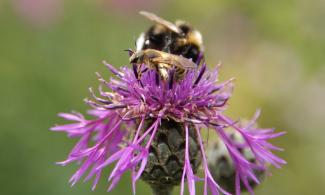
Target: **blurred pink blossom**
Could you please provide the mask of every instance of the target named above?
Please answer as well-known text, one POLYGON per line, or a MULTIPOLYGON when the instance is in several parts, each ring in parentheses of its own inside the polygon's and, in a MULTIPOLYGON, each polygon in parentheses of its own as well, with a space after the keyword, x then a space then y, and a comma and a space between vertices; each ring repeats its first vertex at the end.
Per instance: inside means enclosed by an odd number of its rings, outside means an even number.
MULTIPOLYGON (((160 5, 164 2, 160 0, 150 0, 152 1, 144 0, 103 0, 103 2, 105 6, 106 7, 113 10, 122 11, 130 11, 149 10, 154 10, 160 7, 160 5)), ((125 14, 125 12, 122 13, 125 14)))
POLYGON ((21 18, 33 26, 40 27, 45 27, 50 25, 57 21, 57 20, 61 14, 63 7, 63 1, 61 0, 13 0, 13 7, 14 9, 21 18))

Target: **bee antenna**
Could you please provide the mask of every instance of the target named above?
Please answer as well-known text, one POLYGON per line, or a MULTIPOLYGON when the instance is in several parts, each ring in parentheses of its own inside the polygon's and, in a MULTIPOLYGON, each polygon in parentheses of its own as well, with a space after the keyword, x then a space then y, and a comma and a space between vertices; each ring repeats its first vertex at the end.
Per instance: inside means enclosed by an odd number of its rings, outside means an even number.
POLYGON ((135 52, 131 49, 127 49, 123 50, 129 52, 133 53, 135 52))
POLYGON ((169 89, 172 89, 173 87, 174 79, 175 69, 173 68, 169 73, 169 80, 170 78, 169 83, 169 89))
POLYGON ((127 51, 128 52, 130 56, 134 54, 134 51, 131 49, 127 49, 123 51, 127 51))

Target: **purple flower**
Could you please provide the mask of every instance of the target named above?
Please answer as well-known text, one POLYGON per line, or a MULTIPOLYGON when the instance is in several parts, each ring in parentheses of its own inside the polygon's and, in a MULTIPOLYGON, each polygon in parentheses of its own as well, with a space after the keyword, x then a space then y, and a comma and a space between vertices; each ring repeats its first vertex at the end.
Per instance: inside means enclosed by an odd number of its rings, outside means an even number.
POLYGON ((214 130, 226 146, 236 168, 236 194, 240 194, 240 180, 252 195, 253 193, 248 180, 259 182, 253 171, 266 169, 266 165, 271 164, 278 168, 287 162, 272 154, 270 150, 281 150, 267 142, 270 139, 283 135, 283 133, 274 133, 273 129, 255 129, 254 125, 259 113, 253 119, 249 124, 243 127, 230 119, 223 114, 232 91, 232 79, 224 82, 218 82, 218 66, 212 71, 208 71, 205 63, 197 70, 187 72, 183 80, 176 82, 173 78, 173 71, 170 72, 170 81, 157 81, 157 73, 153 70, 144 72, 139 81, 132 68, 122 67, 118 70, 111 65, 104 62, 107 67, 116 77, 107 81, 97 74, 101 83, 98 98, 90 88, 93 100, 84 100, 92 108, 88 113, 94 119, 88 120, 78 113, 62 113, 58 115, 74 123, 70 124, 52 127, 52 131, 64 131, 71 137, 80 137, 79 141, 69 154, 66 160, 58 164, 65 165, 75 161, 80 163, 80 169, 71 177, 70 181, 73 185, 86 174, 85 181, 95 177, 93 186, 94 190, 104 168, 114 163, 116 164, 108 178, 110 184, 108 190, 112 189, 119 181, 122 175, 129 169, 132 173, 132 185, 135 193, 135 183, 140 177, 148 161, 149 148, 158 130, 162 120, 174 120, 184 126, 186 140, 183 172, 181 184, 181 194, 183 194, 185 180, 187 181, 189 193, 195 195, 195 182, 204 180, 204 194, 208 194, 208 190, 213 194, 229 194, 218 185, 213 178, 208 167, 203 140, 200 133, 207 128, 214 130), (192 170, 189 154, 189 126, 194 126, 200 148, 202 159, 202 167, 204 171, 204 178, 200 179, 192 170), (231 128, 240 133, 244 139, 244 143, 235 143, 226 132, 226 128, 231 128), (250 149, 255 156, 257 162, 251 162, 245 159, 239 150, 244 147, 250 149), (144 124, 147 120, 153 121, 147 128, 144 124))

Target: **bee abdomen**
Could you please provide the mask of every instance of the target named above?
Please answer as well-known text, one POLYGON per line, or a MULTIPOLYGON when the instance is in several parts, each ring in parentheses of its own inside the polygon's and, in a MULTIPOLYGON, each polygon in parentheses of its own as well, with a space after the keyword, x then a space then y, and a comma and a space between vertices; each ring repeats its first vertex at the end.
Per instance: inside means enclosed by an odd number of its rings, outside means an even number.
POLYGON ((175 68, 175 74, 176 76, 175 77, 177 81, 178 81, 184 78, 185 74, 185 73, 188 71, 182 68, 176 67, 175 68))

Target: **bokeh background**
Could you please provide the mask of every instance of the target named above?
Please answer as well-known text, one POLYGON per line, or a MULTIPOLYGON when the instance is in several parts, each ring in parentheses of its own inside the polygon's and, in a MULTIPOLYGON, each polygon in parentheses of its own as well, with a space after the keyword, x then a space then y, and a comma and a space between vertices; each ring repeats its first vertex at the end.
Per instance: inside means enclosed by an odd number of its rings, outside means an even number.
MULTIPOLYGON (((78 184, 71 189, 67 181, 78 165, 67 166, 63 168, 55 165, 56 161, 64 160, 70 149, 77 140, 68 139, 65 134, 52 132, 47 130, 56 123, 63 122, 56 116, 57 112, 76 110, 84 112, 87 108, 81 99, 88 96, 88 87, 98 85, 94 72, 99 71, 108 78, 108 72, 101 63, 103 59, 117 66, 127 64, 128 59, 124 49, 134 48, 134 42, 139 33, 148 27, 151 23, 136 13, 142 9, 154 12, 168 20, 182 19, 189 21, 203 33, 205 43, 207 60, 211 66, 222 60, 221 80, 236 76, 235 91, 229 107, 228 114, 235 118, 252 116, 256 108, 263 108, 259 124, 264 127, 275 127, 279 130, 288 131, 287 135, 277 139, 272 142, 286 149, 280 156, 289 162, 282 170, 273 170, 273 176, 269 178, 256 190, 256 194, 271 195, 304 195, 308 194, 319 195, 325 194, 325 151, 325 103, 325 2, 321 0, 278 0, 268 1, 248 0, 188 1, 156 0, 150 1, 136 0, 0 0, 0 195, 66 195, 106 194, 106 179, 102 178, 96 191, 91 193, 91 182, 78 184)), ((118 186, 109 194, 131 194, 130 178, 127 174, 118 186)), ((142 182, 138 182, 138 194, 150 194, 150 188, 142 182)))

